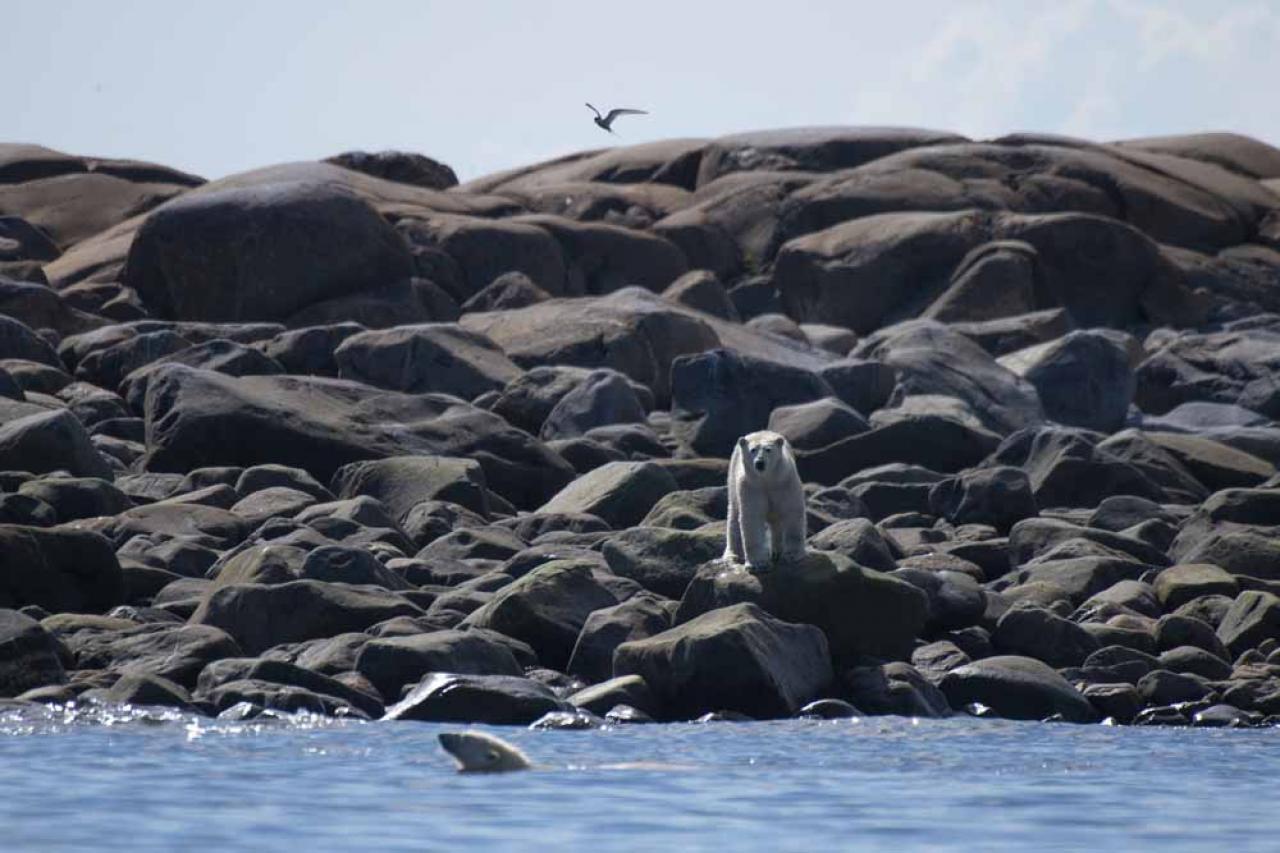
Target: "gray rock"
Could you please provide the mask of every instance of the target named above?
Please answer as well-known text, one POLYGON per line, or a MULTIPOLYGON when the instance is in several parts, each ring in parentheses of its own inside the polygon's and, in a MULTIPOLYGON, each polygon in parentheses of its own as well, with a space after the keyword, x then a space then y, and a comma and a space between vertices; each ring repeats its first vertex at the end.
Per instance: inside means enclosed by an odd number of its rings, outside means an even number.
POLYGON ((872 523, 864 517, 837 522, 811 537, 809 541, 809 546, 817 550, 835 552, 863 566, 881 571, 893 571, 896 567, 896 555, 893 548, 872 523))
POLYGON ((336 377, 339 369, 334 354, 338 346, 347 338, 364 330, 364 326, 354 322, 342 322, 329 325, 313 326, 290 330, 258 344, 264 354, 280 363, 288 374, 336 377))
POLYGON ((413 455, 349 463, 336 471, 330 484, 343 499, 365 494, 381 501, 395 520, 402 522, 413 508, 424 501, 444 501, 461 506, 485 518, 489 518, 490 506, 486 479, 482 466, 473 459, 438 456, 413 455))
POLYGON ((646 589, 668 598, 677 599, 682 595, 700 566, 720 556, 725 551, 724 535, 718 533, 677 530, 642 526, 623 531, 605 540, 601 552, 613 573, 637 582, 646 589))
POLYGON ((560 399, 551 410, 542 424, 540 434, 544 440, 578 437, 598 427, 616 424, 644 423, 645 419, 645 408, 629 382, 623 375, 615 371, 602 369, 590 372, 582 381, 560 399))
POLYGON ((75 476, 111 479, 112 469, 107 460, 94 446, 80 421, 68 410, 43 411, 33 405, 19 410, 24 413, 8 420, 0 409, 0 469, 30 471, 34 474, 64 470, 75 476))
POLYGON ((364 644, 356 658, 354 669, 366 677, 386 699, 398 699, 405 684, 414 684, 433 671, 473 675, 495 675, 520 676, 524 672, 510 649, 488 638, 485 632, 470 632, 445 630, 411 636, 376 639, 364 644))
POLYGON ((728 709, 759 718, 791 716, 829 684, 833 674, 824 634, 812 626, 784 623, 751 604, 740 604, 710 612, 660 634, 620 645, 614 655, 615 675, 642 675, 661 705, 660 715, 668 719, 690 719, 713 709, 728 709))
POLYGON ((440 392, 471 400, 483 393, 500 389, 523 372, 494 343, 478 333, 462 328, 455 324, 433 323, 361 332, 346 338, 334 352, 340 376, 383 388, 412 393, 440 392))
POLYGON ((870 414, 885 405, 889 400, 896 383, 895 371, 888 365, 878 360, 844 359, 822 367, 818 373, 828 384, 839 398, 859 413, 870 414))
POLYGON ((964 472, 936 483, 929 491, 929 504, 932 512, 956 524, 983 523, 1005 531, 1019 521, 1037 515, 1038 509, 1029 478, 1021 469, 1002 466, 964 472))
POLYGON ((663 298, 692 309, 733 322, 739 319, 738 314, 723 285, 715 273, 708 270, 691 270, 673 281, 662 293, 663 298))
POLYGON ((1174 610, 1200 597, 1208 595, 1223 595, 1234 598, 1238 590, 1238 584, 1235 577, 1217 566, 1209 564, 1178 564, 1162 570, 1153 581, 1154 592, 1166 610, 1174 610))
POLYGON ((1099 714, 1086 698, 1048 665, 1032 658, 1013 655, 1002 655, 972 662, 949 672, 941 681, 940 687, 953 707, 963 707, 976 701, 991 708, 999 715, 1006 718, 1039 720, 1059 713, 1069 722, 1095 722, 1099 714))
POLYGON ((1044 609, 1036 607, 1013 607, 999 619, 991 640, 997 650, 1005 654, 1032 657, 1056 668, 1080 665, 1093 652, 1100 648, 1100 643, 1083 628, 1044 609))
POLYGON ((552 497, 538 511, 545 513, 560 512, 587 513, 598 516, 614 528, 624 528, 640 523, 661 497, 677 489, 676 481, 661 467, 651 462, 612 462, 581 476, 552 497))
POLYGON ((1100 713, 1122 724, 1130 724, 1142 708, 1143 701, 1135 686, 1125 683, 1093 683, 1084 687, 1083 694, 1100 713))
POLYGON ((903 662, 892 662, 884 665, 857 667, 843 674, 842 681, 849 699, 868 714, 934 718, 950 716, 951 707, 946 697, 939 689, 912 666, 903 662))
POLYGON ((806 403, 775 408, 768 419, 768 429, 783 434, 794 448, 816 449, 853 435, 866 432, 871 428, 863 416, 837 398, 829 397, 806 403))
POLYGON ((527 643, 535 650, 542 664, 561 670, 567 666, 580 633, 591 612, 618 604, 618 598, 596 578, 596 566, 589 563, 569 560, 558 560, 547 563, 498 591, 490 601, 469 615, 464 622, 465 626, 490 629, 527 643))
POLYGON ((902 660, 909 657, 914 640, 923 629, 928 613, 928 598, 922 591, 899 579, 862 567, 839 555, 810 552, 803 560, 773 572, 753 574, 717 561, 701 568, 682 598, 675 620, 677 626, 713 609, 744 602, 753 602, 782 620, 818 626, 826 634, 831 654, 838 663, 857 660, 865 656, 902 660))
POLYGON ((1229 679, 1232 673, 1232 665, 1225 660, 1201 648, 1194 646, 1177 646, 1161 653, 1159 660, 1160 668, 1171 672, 1196 675, 1209 680, 1218 681, 1229 679))
POLYGON ((1182 702, 1193 702, 1206 697, 1211 691, 1209 687, 1194 676, 1172 672, 1162 669, 1156 669, 1141 678, 1137 685, 1137 690, 1145 705, 1150 706, 1164 706, 1182 702))
POLYGON ((1253 590, 1245 590, 1238 595, 1218 626, 1217 636, 1233 655, 1238 655, 1251 648, 1255 648, 1266 639, 1280 639, 1280 598, 1268 592, 1253 590))
MULTIPOLYGON (((614 651, 621 643, 657 635, 670 628, 676 603, 647 592, 643 592, 615 605, 594 610, 586 619, 576 641, 566 669, 568 673, 578 676, 591 683, 605 682, 612 676, 614 651)), ((619 699, 616 701, 646 709, 653 706, 619 699)))
POLYGON ((14 610, 0 608, 0 698, 12 698, 32 689, 66 683, 67 679, 62 660, 66 653, 55 637, 37 621, 14 610))
POLYGON ((476 458, 484 469, 488 487, 519 507, 540 503, 572 479, 572 471, 567 463, 526 434, 511 427, 499 417, 443 395, 413 395, 379 391, 348 381, 307 377, 233 377, 171 364, 155 375, 147 400, 148 470, 187 470, 211 462, 247 466, 270 462, 302 468, 318 480, 327 481, 338 468, 353 461, 417 454, 476 458), (235 441, 210 440, 210 436, 240 436, 235 441))
POLYGON ((929 321, 915 321, 886 328, 863 341, 855 352, 859 357, 879 359, 895 370, 898 380, 895 396, 932 395, 949 397, 963 401, 982 422, 983 426, 1001 435, 1042 423, 1045 417, 1037 392, 1031 384, 1003 367, 978 345, 941 324, 929 321))
POLYGON ((1120 429, 1125 422, 1134 394, 1136 383, 1126 340, 1136 349, 1136 344, 1127 335, 1109 330, 1076 330, 1054 341, 1038 345, 1000 357, 999 362, 1035 386, 1048 418, 1061 424, 1110 433, 1120 429))
POLYGON ((680 443, 697 455, 729 457, 738 436, 768 427, 773 411, 781 407, 809 402, 834 395, 831 387, 814 371, 780 361, 772 361, 725 349, 714 350, 676 358, 671 365, 672 404, 680 443))
POLYGON ((98 533, 67 528, 47 529, 14 525, 0 525, 0 600, 0 607, 16 608, 34 604, 53 612, 101 613, 124 602, 124 588, 119 563, 109 541, 98 533))
POLYGON ((62 636, 75 657, 76 665, 82 669, 97 669, 120 673, 141 673, 155 675, 172 681, 189 690, 194 689, 199 674, 210 662, 229 657, 242 657, 244 653, 235 641, 225 632, 211 625, 155 623, 110 630, 82 630, 62 636))
POLYGON ((1230 660, 1230 652, 1218 637, 1215 631, 1215 626, 1199 618, 1181 613, 1171 613, 1160 617, 1155 626, 1155 636, 1156 648, 1163 651, 1185 646, 1197 647, 1223 660, 1230 660))
POLYGON ((578 691, 568 697, 568 701, 576 707, 597 714, 605 714, 618 705, 625 705, 647 714, 658 706, 648 685, 640 675, 627 675, 616 678, 607 679, 578 691))
MULTIPOLYGON (((216 692, 219 687, 233 682, 256 681, 296 687, 339 700, 374 718, 382 715, 383 704, 374 696, 351 687, 337 679, 287 661, 268 659, 242 658, 226 658, 209 663, 201 672, 197 684, 198 693, 207 695, 216 692)), ((217 698, 224 707, 229 697, 224 693, 217 698)))
POLYGON ((409 278, 412 262, 404 242, 377 212, 354 193, 334 184, 292 182, 233 187, 212 187, 199 194, 186 194, 148 216, 133 241, 121 281, 136 290, 153 314, 166 318, 212 320, 280 320, 314 303, 409 278))
POLYGON ((497 675, 462 675, 447 673, 433 673, 425 678, 398 703, 387 709, 384 720, 416 720, 434 722, 485 723, 497 725, 528 725, 549 713, 560 711, 572 712, 572 706, 560 699, 548 688, 527 678, 497 675))
POLYGON ((387 591, 311 580, 299 580, 276 585, 236 584, 211 589, 200 602, 190 621, 197 625, 209 625, 223 629, 248 653, 257 654, 279 644, 334 636, 343 632, 361 631, 385 619, 403 615, 421 615, 423 611, 403 598, 387 591))

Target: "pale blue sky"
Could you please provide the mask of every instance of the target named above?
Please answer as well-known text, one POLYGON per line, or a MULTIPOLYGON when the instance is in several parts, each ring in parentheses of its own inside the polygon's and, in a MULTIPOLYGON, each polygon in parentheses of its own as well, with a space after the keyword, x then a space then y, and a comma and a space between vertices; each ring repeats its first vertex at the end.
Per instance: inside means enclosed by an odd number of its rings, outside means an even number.
POLYGON ((0 141, 33 142, 76 153, 149 159, 212 177, 277 162, 317 158, 354 148, 416 150, 449 163, 463 179, 614 141, 593 125, 584 105, 645 107, 653 114, 618 121, 623 143, 805 124, 883 124, 925 126, 984 137, 1015 130, 1040 130, 1100 139, 1227 128, 1280 144, 1280 3, 1272 0, 904 0, 758 3, 651 0, 636 3, 394 0, 343 2, 276 0, 205 2, 27 0, 6 5, 0 43, 8 83, 0 120, 0 141))

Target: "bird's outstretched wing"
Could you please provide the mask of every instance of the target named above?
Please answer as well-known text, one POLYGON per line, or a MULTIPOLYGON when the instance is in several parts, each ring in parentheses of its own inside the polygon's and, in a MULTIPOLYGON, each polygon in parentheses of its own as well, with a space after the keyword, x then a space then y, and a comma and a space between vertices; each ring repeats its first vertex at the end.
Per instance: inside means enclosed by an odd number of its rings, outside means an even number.
POLYGON ((647 111, 635 109, 621 108, 615 108, 610 111, 605 119, 606 122, 611 123, 617 116, 632 114, 647 114, 647 111))
POLYGON ((586 103, 586 106, 592 110, 598 118, 602 118, 602 115, 599 110, 589 103, 586 103))

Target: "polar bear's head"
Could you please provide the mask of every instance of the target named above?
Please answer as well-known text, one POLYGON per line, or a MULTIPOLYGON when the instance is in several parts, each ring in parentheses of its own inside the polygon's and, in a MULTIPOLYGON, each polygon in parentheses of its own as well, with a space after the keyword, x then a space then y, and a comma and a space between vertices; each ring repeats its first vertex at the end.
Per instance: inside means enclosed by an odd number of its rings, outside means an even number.
POLYGON ((786 463, 786 438, 777 433, 769 431, 759 431, 740 437, 739 444, 744 467, 748 472, 762 476, 767 476, 786 463))

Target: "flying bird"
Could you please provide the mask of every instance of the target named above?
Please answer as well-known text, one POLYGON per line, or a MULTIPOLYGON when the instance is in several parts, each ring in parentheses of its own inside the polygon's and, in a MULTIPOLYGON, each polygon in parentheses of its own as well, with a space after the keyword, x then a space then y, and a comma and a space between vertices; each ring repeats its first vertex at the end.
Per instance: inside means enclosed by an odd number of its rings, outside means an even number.
POLYGON ((611 129, 612 123, 621 115, 635 114, 639 115, 648 114, 643 110, 623 108, 617 108, 610 110, 606 116, 602 116, 599 110, 589 103, 585 103, 595 114, 594 123, 601 128, 612 134, 615 132, 611 129))

